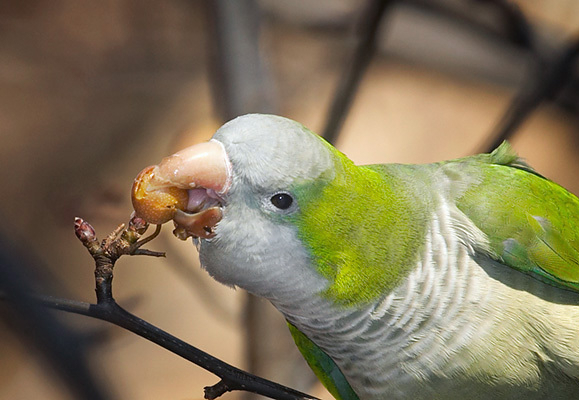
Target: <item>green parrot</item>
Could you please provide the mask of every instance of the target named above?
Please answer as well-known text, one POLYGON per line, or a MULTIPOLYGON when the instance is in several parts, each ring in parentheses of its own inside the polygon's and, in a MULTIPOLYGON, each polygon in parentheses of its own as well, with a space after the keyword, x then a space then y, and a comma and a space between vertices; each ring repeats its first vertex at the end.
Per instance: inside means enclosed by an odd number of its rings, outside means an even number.
POLYGON ((284 316, 297 345, 312 369, 336 399, 542 399, 579 398, 579 199, 529 167, 505 143, 491 153, 424 165, 381 164, 357 166, 343 154, 301 124, 279 116, 252 114, 236 118, 222 126, 209 142, 187 148, 152 167, 146 193, 175 188, 187 192, 186 204, 174 207, 175 234, 182 239, 192 237, 198 248, 202 267, 218 282, 244 289, 271 302, 284 316))

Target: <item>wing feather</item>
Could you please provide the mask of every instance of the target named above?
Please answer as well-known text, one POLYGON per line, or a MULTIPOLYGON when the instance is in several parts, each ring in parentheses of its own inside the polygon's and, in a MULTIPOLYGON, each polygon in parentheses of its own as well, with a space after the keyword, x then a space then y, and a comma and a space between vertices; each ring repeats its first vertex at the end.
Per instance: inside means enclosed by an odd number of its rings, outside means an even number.
POLYGON ((537 173, 514 154, 506 143, 489 155, 477 156, 461 161, 464 168, 470 171, 479 171, 481 179, 457 199, 457 206, 489 239, 491 251, 495 258, 505 265, 533 276, 551 285, 579 292, 579 199, 565 189, 537 173))

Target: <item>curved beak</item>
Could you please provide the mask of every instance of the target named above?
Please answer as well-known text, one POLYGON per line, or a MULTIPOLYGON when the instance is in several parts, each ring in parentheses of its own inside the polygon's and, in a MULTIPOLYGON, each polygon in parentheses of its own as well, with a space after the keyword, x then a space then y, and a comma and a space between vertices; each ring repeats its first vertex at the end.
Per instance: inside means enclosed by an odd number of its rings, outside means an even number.
MULTIPOLYGON (((155 206, 157 210, 166 211, 169 205, 161 204, 155 204, 151 201, 147 202, 147 197, 152 199, 159 197, 164 201, 164 197, 154 195, 176 189, 186 194, 186 201, 172 206, 169 216, 159 220, 166 221, 173 219, 176 226, 175 234, 178 238, 185 239, 190 236, 208 238, 215 236, 213 229, 222 217, 221 208, 223 197, 231 186, 232 178, 232 171, 231 164, 223 146, 219 141, 211 141, 191 146, 163 159, 158 165, 146 169, 148 173, 148 182, 144 183, 146 187, 142 198, 136 198, 133 192, 133 204, 138 214, 143 215, 153 215, 147 211, 155 206)), ((142 180, 141 173, 137 179, 138 183, 142 180)))
POLYGON ((150 184, 152 190, 163 187, 176 187, 182 189, 186 189, 203 188, 212 190, 219 195, 225 194, 231 185, 231 164, 222 144, 215 140, 213 140, 191 146, 163 159, 160 164, 156 166, 150 184))

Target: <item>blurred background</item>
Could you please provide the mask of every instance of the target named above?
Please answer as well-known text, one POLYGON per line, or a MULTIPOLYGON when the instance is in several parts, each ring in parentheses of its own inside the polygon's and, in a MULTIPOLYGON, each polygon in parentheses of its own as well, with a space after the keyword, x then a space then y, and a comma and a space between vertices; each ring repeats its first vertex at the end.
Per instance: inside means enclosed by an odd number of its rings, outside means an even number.
MULTIPOLYGON (((0 3, 0 199, 1 230, 0 287, 4 292, 21 288, 94 303, 93 261, 73 234, 73 217, 80 216, 92 223, 101 238, 129 218, 131 182, 140 169, 185 146, 208 139, 224 121, 248 112, 270 112, 296 119, 318 133, 333 137, 339 148, 357 163, 393 162, 420 163, 464 156, 486 150, 507 135, 520 155, 543 174, 579 194, 579 64, 579 3, 575 0, 410 0, 406 1, 304 0, 165 0, 161 1, 113 0, 5 0, 0 3)), ((116 264, 114 293, 118 303, 151 323, 232 364, 329 400, 294 348, 282 318, 266 303, 215 283, 199 268, 194 245, 174 239, 168 227, 148 248, 167 252, 167 258, 125 257, 116 264)), ((218 382, 216 377, 161 348, 115 326, 88 318, 45 310, 35 311, 11 302, 0 302, 0 399, 77 399, 79 395, 58 370, 49 349, 52 344, 78 349, 105 399, 202 399, 204 386, 218 382), (53 337, 36 322, 47 318, 56 330, 53 337)), ((251 398, 240 393, 228 393, 223 399, 251 398)))

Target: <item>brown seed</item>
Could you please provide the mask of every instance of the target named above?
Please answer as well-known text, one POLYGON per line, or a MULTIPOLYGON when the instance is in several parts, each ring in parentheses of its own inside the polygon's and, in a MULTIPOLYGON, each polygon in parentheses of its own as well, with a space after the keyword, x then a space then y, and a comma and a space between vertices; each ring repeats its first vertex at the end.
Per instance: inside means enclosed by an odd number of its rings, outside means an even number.
POLYGON ((135 180, 132 189, 132 204, 137 216, 152 224, 162 224, 171 220, 174 216, 176 209, 185 210, 188 202, 188 194, 187 190, 174 187, 167 187, 155 189, 148 188, 150 181, 154 174, 155 166, 149 166, 141 171, 135 180))

